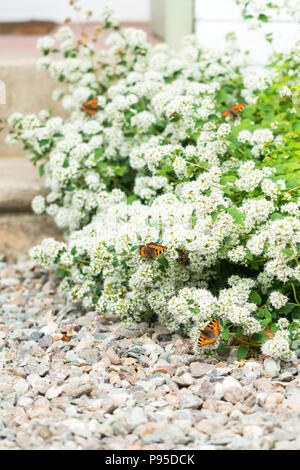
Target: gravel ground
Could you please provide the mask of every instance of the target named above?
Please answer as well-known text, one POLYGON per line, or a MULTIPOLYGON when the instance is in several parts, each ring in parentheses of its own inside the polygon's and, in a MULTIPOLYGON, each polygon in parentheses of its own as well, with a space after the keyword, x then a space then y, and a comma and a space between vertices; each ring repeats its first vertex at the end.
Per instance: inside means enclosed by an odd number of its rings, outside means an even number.
POLYGON ((233 358, 205 358, 193 355, 190 341, 177 334, 171 334, 163 327, 157 324, 150 326, 144 323, 128 327, 121 324, 117 316, 100 316, 94 311, 83 309, 67 302, 57 292, 58 277, 49 273, 44 273, 25 260, 13 265, 0 262, 0 449, 103 449, 107 450, 174 449, 300 449, 300 376, 296 367, 290 363, 277 362, 272 359, 236 362, 233 358))

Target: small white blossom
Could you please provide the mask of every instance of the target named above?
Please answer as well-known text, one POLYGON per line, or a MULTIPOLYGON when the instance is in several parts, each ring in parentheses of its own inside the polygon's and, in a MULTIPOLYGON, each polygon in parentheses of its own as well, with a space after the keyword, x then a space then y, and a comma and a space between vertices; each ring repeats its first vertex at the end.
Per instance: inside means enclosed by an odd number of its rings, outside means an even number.
POLYGON ((278 292, 275 291, 270 294, 270 301, 272 306, 277 310, 284 306, 288 302, 288 298, 284 295, 279 292, 278 292))

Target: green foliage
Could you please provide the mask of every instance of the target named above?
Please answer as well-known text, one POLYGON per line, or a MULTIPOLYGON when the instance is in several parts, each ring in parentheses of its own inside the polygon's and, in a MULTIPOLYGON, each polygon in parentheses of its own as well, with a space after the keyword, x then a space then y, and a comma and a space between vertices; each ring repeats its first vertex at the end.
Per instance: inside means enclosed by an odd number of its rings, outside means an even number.
POLYGON ((250 350, 250 346, 246 345, 241 345, 238 347, 237 354, 237 358, 238 360, 242 360, 246 358, 250 350))

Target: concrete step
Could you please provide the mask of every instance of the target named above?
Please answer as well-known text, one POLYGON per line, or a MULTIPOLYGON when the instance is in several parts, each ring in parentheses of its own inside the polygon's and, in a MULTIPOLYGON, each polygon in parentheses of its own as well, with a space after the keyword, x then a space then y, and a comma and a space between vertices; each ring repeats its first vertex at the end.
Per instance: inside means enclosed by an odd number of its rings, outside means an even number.
MULTIPOLYGON (((58 87, 57 83, 52 79, 46 71, 38 71, 36 68, 36 58, 33 54, 27 53, 14 53, 8 58, 4 58, 1 50, 0 69, 0 79, 6 84, 6 105, 0 105, 0 119, 5 121, 13 112, 20 112, 24 114, 38 113, 42 109, 54 109, 54 115, 66 116, 66 112, 63 109, 60 102, 53 101, 51 96, 54 89, 58 87)), ((13 157, 17 154, 23 158, 26 154, 21 143, 14 145, 6 145, 5 138, 9 130, 6 125, 0 135, 0 158, 13 157)))
POLYGON ((31 202, 34 196, 38 194, 45 194, 46 192, 43 182, 38 173, 38 169, 30 162, 26 159, 21 157, 14 157, 10 158, 4 158, 0 159, 0 212, 31 212, 31 202))
POLYGON ((33 213, 31 207, 31 202, 34 196, 38 194, 45 194, 47 191, 43 184, 43 180, 39 177, 37 168, 24 158, 21 157, 5 158, 0 159, 0 255, 4 255, 10 262, 14 262, 32 246, 39 243, 46 237, 53 237, 62 241, 63 237, 62 232, 57 228, 51 217, 45 215, 39 216, 33 213))
POLYGON ((38 215, 30 213, 19 213, 0 213, 0 255, 4 255, 5 259, 9 262, 16 262, 20 256, 24 255, 32 246, 40 243, 45 238, 52 237, 58 240, 63 240, 63 236, 49 216, 43 215, 38 215))

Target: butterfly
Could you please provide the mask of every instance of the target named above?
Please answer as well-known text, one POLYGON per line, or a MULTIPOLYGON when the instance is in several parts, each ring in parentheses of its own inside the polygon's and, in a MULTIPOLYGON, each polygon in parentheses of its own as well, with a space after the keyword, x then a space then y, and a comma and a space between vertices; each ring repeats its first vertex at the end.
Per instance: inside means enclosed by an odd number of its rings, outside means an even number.
POLYGON ((98 102, 98 101, 97 97, 86 102, 82 105, 82 110, 87 113, 89 114, 93 114, 97 112, 98 102))
POLYGON ((230 107, 226 110, 223 113, 222 111, 222 116, 225 117, 230 116, 234 118, 237 117, 238 113, 242 111, 242 110, 245 106, 244 102, 230 107))
POLYGON ((167 247, 153 243, 151 243, 144 245, 140 245, 140 255, 145 257, 148 258, 153 259, 159 255, 167 250, 167 247))
POLYGON ((202 347, 214 343, 219 335, 220 335, 220 328, 218 320, 213 320, 205 327, 203 331, 201 331, 198 340, 198 347, 202 347))
POLYGON ((177 262, 184 265, 188 265, 190 264, 190 260, 188 252, 183 250, 178 250, 178 255, 177 262))

